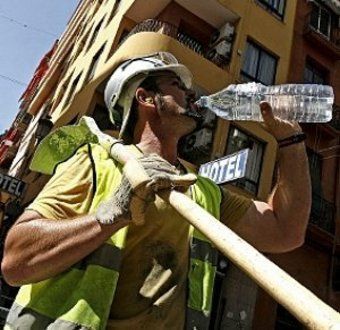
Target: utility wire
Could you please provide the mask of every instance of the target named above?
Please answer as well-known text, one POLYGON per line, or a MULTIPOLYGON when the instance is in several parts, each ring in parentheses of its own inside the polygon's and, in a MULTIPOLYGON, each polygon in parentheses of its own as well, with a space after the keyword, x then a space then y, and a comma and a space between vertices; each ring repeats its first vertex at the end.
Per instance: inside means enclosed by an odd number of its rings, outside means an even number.
POLYGON ((21 85, 26 87, 28 85, 20 81, 13 78, 9 77, 5 75, 0 74, 0 78, 2 78, 2 79, 10 81, 16 84, 21 85))
POLYGON ((28 25, 28 24, 23 23, 11 17, 5 15, 1 13, 0 14, 0 18, 2 18, 20 26, 34 31, 42 33, 47 34, 54 37, 58 37, 57 35, 48 31, 38 28, 33 27, 28 25))

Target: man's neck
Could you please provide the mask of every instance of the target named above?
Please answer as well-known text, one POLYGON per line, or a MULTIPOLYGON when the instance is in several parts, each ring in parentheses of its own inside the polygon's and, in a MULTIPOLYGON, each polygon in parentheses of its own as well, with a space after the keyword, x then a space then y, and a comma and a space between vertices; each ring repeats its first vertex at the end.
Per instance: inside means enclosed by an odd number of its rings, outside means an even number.
POLYGON ((159 155, 166 160, 172 164, 176 164, 178 160, 177 159, 177 152, 178 142, 179 138, 176 138, 172 136, 169 136, 163 132, 158 134, 153 131, 149 126, 146 126, 139 134, 135 135, 134 143, 144 154, 148 154, 155 153, 159 155))

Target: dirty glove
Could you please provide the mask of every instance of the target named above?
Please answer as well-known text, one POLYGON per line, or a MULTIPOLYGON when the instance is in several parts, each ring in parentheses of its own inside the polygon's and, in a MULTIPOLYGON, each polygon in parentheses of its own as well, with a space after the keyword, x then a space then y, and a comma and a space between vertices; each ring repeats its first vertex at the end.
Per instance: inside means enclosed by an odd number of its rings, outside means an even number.
POLYGON ((155 193, 160 190, 169 189, 176 189, 184 191, 192 184, 196 182, 197 177, 193 174, 180 175, 176 168, 156 154, 151 154, 137 159, 129 160, 125 165, 123 169, 123 176, 120 184, 113 194, 112 197, 100 204, 96 213, 97 220, 102 224, 111 224, 121 217, 130 219, 134 223, 138 225, 144 224, 147 205, 155 200, 155 193))

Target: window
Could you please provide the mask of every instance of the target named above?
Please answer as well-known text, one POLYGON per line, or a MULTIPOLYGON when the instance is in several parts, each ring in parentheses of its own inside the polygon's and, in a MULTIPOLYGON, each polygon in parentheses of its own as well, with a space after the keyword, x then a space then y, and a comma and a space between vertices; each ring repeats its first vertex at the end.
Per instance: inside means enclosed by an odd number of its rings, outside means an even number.
POLYGON ((243 149, 249 148, 250 150, 248 158, 248 162, 245 177, 237 180, 233 184, 236 186, 244 189, 256 195, 258 189, 261 172, 262 161, 263 157, 264 147, 264 143, 247 134, 235 126, 231 126, 229 132, 228 141, 225 154, 227 155, 234 153, 243 149))
POLYGON ((304 81, 305 83, 326 84, 327 82, 327 77, 328 75, 327 70, 322 68, 315 63, 307 59, 306 64, 304 71, 304 81))
POLYGON ((87 49, 88 50, 89 50, 93 43, 94 43, 101 28, 104 18, 102 18, 98 24, 96 26, 94 30, 91 38, 88 44, 87 49))
POLYGON ((277 63, 277 59, 254 43, 248 41, 246 46, 246 50, 241 71, 242 79, 246 81, 254 81, 262 83, 266 85, 270 85, 274 84, 275 80, 276 71, 277 63))
POLYGON ((322 194, 322 188, 321 184, 322 174, 322 157, 313 150, 309 148, 307 148, 307 153, 309 164, 309 165, 312 187, 313 192, 317 193, 322 194))
POLYGON ((72 83, 72 84, 70 88, 69 92, 65 101, 65 105, 66 105, 70 102, 72 97, 73 97, 77 86, 80 79, 81 74, 79 74, 74 80, 72 83))
POLYGON ((284 16, 285 4, 285 0, 258 0, 258 2, 265 6, 269 11, 275 14, 281 18, 284 16))
POLYGON ((130 32, 130 30, 124 28, 120 34, 118 39, 113 41, 109 54, 107 60, 110 59, 115 52, 116 50, 119 46, 128 36, 130 32))
POLYGON ((326 9, 314 3, 313 10, 312 8, 310 19, 310 26, 318 32, 327 37, 328 38, 330 38, 331 26, 331 16, 330 12, 326 9))
POLYGON ((108 20, 107 23, 108 24, 110 23, 117 12, 120 4, 120 0, 116 0, 111 12, 108 20))
POLYGON ((57 92, 53 101, 53 104, 51 109, 49 113, 52 114, 54 111, 59 105, 66 93, 67 87, 69 85, 73 72, 66 80, 65 82, 61 83, 60 84, 60 88, 58 88, 57 92))
POLYGON ((74 55, 74 59, 76 59, 80 54, 84 48, 86 40, 86 37, 85 37, 78 41, 76 48, 77 47, 74 55))
POLYGON ((309 162, 310 173, 311 177, 312 189, 312 204, 310 216, 310 222, 315 225, 324 230, 334 235, 335 228, 334 213, 334 205, 330 202, 325 199, 323 195, 322 182, 322 164, 323 162, 322 157, 313 150, 307 147, 307 154, 309 162))
POLYGON ((93 78, 97 67, 101 56, 103 52, 105 45, 103 45, 95 55, 92 60, 88 73, 86 77, 85 82, 86 83, 93 78))

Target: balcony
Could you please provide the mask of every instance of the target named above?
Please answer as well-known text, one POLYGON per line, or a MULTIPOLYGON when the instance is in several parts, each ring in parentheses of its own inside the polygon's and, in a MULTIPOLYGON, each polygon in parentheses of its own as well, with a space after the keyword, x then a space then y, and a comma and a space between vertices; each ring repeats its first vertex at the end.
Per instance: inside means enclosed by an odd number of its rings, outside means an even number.
POLYGON ((313 192, 312 201, 312 205, 310 217, 310 223, 314 225, 332 235, 334 235, 335 231, 335 218, 334 220, 335 209, 334 204, 326 200, 321 196, 313 192))
POLYGON ((312 18, 312 12, 305 16, 305 24, 303 33, 306 39, 312 41, 314 47, 317 46, 319 47, 320 51, 324 52, 330 56, 335 58, 339 58, 340 54, 340 28, 338 27, 331 26, 330 21, 328 25, 323 27, 319 26, 318 22, 315 22, 312 18))
POLYGON ((176 26, 169 23, 154 19, 148 19, 137 24, 130 32, 126 37, 122 39, 121 44, 125 41, 131 36, 138 33, 143 32, 154 32, 166 35, 170 37, 175 39, 185 46, 193 51, 223 69, 230 61, 230 55, 226 56, 219 54, 212 56, 208 45, 204 44, 192 37, 184 31, 182 31, 176 26))

